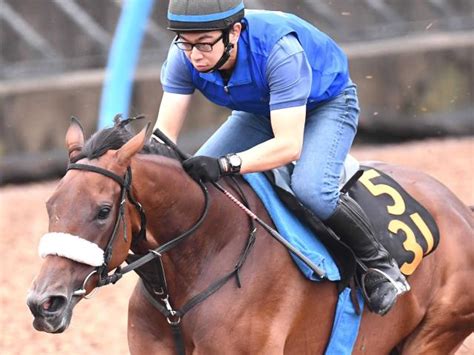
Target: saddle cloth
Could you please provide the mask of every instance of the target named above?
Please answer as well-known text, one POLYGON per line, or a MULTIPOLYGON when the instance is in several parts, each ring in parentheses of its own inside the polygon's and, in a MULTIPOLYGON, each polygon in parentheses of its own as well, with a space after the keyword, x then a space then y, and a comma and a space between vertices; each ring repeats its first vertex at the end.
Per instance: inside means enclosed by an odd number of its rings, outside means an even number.
MULTIPOLYGON (((329 238, 321 221, 296 200, 289 184, 292 166, 290 165, 264 173, 245 174, 244 178, 252 187, 264 204, 280 234, 314 263, 326 272, 326 277, 332 281, 339 281, 341 285, 337 307, 330 341, 325 354, 350 354, 357 337, 361 316, 357 314, 350 299, 350 290, 346 287, 348 278, 352 277, 355 264, 347 260, 353 260, 353 255, 329 238)), ((349 195, 359 203, 372 222, 376 236, 395 259, 405 275, 411 275, 421 261, 422 257, 432 252, 439 243, 439 232, 434 220, 427 210, 416 201, 397 183, 389 176, 374 168, 362 166, 363 173, 356 182, 347 187, 349 195)), ((319 281, 319 277, 301 260, 292 255, 294 261, 306 278, 313 281, 319 281)), ((347 182, 353 173, 355 165, 351 162, 352 171, 345 169, 346 178, 342 183, 347 182)), ((363 299, 359 291, 357 295, 360 310, 363 306, 363 299)))
POLYGON ((394 179, 379 170, 366 166, 362 166, 363 173, 356 183, 349 190, 349 195, 358 202, 368 216, 377 237, 398 264, 402 273, 407 276, 413 274, 423 258, 435 250, 439 243, 440 235, 435 221, 429 212, 400 186, 394 179))
MULTIPOLYGON (((327 278, 332 281, 337 281, 341 279, 338 267, 326 248, 307 226, 302 223, 282 202, 263 173, 244 174, 244 179, 250 184, 266 207, 280 234, 314 263, 319 267, 324 270, 327 278)), ((339 295, 330 339, 325 354, 350 354, 356 341, 361 317, 356 313, 350 295, 350 289, 345 288, 339 295)), ((291 255, 304 276, 313 281, 320 281, 319 277, 304 263, 296 257, 291 255)), ((359 291, 358 296, 359 308, 363 310, 363 299, 359 291)))
MULTIPOLYGON (((376 237, 388 251, 398 264, 403 274, 407 276, 413 274, 423 258, 435 250, 439 243, 439 231, 435 221, 429 212, 400 186, 394 179, 381 171, 368 166, 360 166, 361 176, 349 186, 344 187, 349 195, 359 204, 366 214, 373 228, 376 237)), ((334 257, 342 274, 351 273, 347 266, 338 254, 343 253, 342 246, 336 244, 328 238, 325 225, 321 221, 296 199, 290 187, 289 182, 292 166, 286 166, 265 173, 275 191, 280 198, 292 212, 315 232, 334 257)), ((349 180, 350 176, 346 176, 345 183, 349 180)), ((345 259, 349 255, 344 255, 345 259)))

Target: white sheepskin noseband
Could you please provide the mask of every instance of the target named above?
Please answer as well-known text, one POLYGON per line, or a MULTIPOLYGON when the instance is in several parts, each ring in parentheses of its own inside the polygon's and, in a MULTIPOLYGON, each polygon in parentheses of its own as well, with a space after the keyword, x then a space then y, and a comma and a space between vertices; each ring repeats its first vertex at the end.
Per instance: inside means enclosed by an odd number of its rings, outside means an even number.
POLYGON ((92 266, 97 267, 104 263, 104 251, 96 244, 74 235, 67 233, 62 233, 55 232, 51 233, 47 233, 41 238, 38 249, 40 257, 44 258, 48 255, 55 255, 63 257, 82 263, 92 266))

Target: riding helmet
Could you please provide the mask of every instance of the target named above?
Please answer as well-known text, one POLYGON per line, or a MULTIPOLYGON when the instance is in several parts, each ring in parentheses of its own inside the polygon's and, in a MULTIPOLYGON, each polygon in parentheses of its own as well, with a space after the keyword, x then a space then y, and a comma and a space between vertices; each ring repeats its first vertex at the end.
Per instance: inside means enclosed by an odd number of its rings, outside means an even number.
POLYGON ((244 4, 242 0, 170 0, 168 10, 168 18, 169 24, 168 29, 176 32, 197 31, 204 31, 223 30, 228 28, 233 24, 241 20, 244 16, 244 4))

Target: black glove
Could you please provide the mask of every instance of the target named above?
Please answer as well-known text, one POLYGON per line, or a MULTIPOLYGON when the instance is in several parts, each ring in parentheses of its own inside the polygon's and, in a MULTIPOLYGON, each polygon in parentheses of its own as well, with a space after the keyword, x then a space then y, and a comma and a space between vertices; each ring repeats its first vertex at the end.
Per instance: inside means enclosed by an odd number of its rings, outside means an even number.
POLYGON ((214 182, 220 179, 223 174, 222 168, 218 158, 214 158, 205 156, 196 156, 185 160, 183 163, 183 167, 192 178, 197 181, 200 180, 204 182, 214 182))

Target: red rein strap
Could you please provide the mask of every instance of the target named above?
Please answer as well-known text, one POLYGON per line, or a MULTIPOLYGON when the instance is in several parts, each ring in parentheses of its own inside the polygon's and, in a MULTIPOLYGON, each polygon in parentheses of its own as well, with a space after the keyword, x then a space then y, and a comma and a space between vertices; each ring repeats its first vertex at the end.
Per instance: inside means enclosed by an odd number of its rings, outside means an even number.
MULTIPOLYGON (((274 238, 300 259, 318 275, 322 279, 326 277, 326 273, 292 245, 277 232, 277 231, 267 224, 246 207, 229 192, 217 183, 212 183, 216 188, 222 192, 255 221, 261 225, 274 238)), ((169 139, 162 131, 157 128, 153 132, 153 134, 174 150, 179 156, 183 161, 191 156, 181 151, 174 142, 169 139)))

